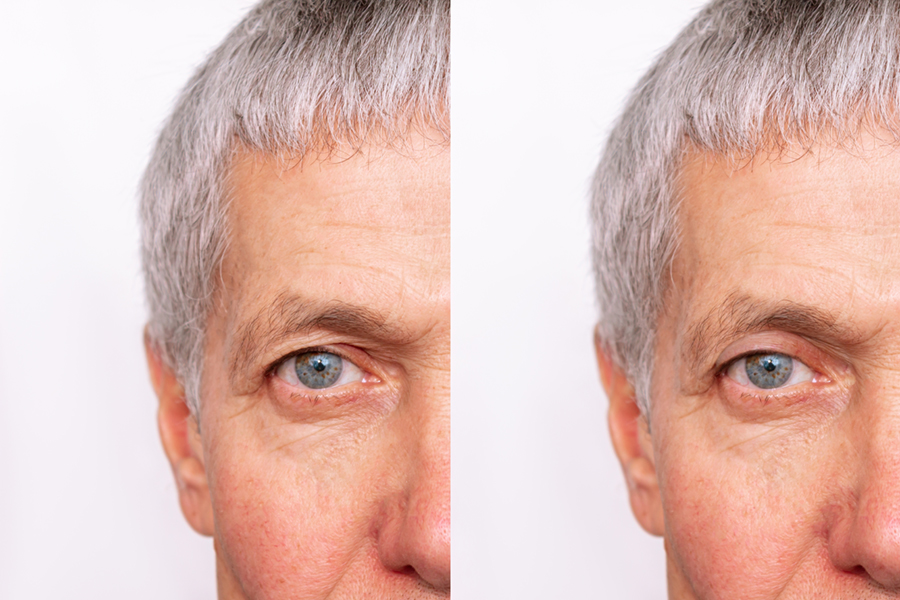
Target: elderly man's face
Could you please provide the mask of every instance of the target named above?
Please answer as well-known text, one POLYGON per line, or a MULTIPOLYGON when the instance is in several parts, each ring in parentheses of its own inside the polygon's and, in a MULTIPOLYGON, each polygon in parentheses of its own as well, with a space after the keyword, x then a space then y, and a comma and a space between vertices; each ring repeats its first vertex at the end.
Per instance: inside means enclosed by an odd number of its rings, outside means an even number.
POLYGON ((215 537, 220 598, 409 598, 449 596, 450 574, 449 506, 450 264, 449 147, 417 139, 403 152, 371 147, 350 156, 316 157, 297 164, 251 154, 240 156, 230 178, 233 200, 228 213, 229 238, 214 312, 209 320, 203 376, 199 435, 191 431, 176 390, 161 404, 161 431, 178 480, 183 511, 196 530, 215 537))
POLYGON ((623 463, 635 514, 647 530, 666 537, 670 597, 716 599, 854 599, 900 597, 900 152, 865 138, 859 152, 818 148, 798 158, 760 159, 735 171, 714 157, 694 156, 684 170, 679 221, 682 232, 664 313, 659 320, 649 432, 628 398, 632 391, 620 373, 601 356, 601 369, 611 400, 610 424, 617 451, 623 463))

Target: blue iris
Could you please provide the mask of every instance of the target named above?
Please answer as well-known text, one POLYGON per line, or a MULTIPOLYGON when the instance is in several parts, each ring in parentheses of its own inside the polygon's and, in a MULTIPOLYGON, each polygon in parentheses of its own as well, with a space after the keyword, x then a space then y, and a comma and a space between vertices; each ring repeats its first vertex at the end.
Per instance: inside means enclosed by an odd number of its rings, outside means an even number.
POLYGON ((313 389, 321 389, 331 387, 338 381, 343 370, 343 362, 340 356, 326 352, 308 352, 296 356, 295 368, 298 379, 304 385, 313 389))
POLYGON ((781 387, 789 380, 793 370, 793 363, 792 358, 786 355, 777 353, 768 353, 764 354, 757 354, 746 357, 746 373, 750 382, 761 389, 771 389, 781 387))

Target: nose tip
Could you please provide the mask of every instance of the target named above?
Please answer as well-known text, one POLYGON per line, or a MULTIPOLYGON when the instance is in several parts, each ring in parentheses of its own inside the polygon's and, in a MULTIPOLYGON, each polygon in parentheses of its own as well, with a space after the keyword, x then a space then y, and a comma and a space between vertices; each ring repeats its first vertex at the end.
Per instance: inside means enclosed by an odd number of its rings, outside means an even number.
MULTIPOLYGON (((396 422, 398 435, 402 437, 403 452, 392 452, 391 481, 385 481, 386 486, 376 536, 376 545, 379 559, 383 567, 396 573, 405 573, 416 577, 420 585, 437 592, 440 596, 449 597, 451 584, 450 459, 449 380, 440 385, 431 386, 411 395, 405 411, 396 422)), ((449 368, 441 371, 442 377, 449 378, 449 368)))
POLYGON ((838 468, 849 478, 844 493, 845 501, 837 502, 831 515, 829 530, 829 552, 833 565, 846 572, 865 574, 876 585, 886 590, 900 591, 900 435, 900 419, 889 410, 866 411, 852 431, 852 452, 844 452, 838 468))
POLYGON ((900 488, 900 482, 890 482, 890 486, 895 493, 886 494, 885 485, 869 486, 859 498, 848 515, 834 527, 831 535, 830 550, 832 561, 838 568, 848 572, 863 572, 883 589, 900 590, 900 497, 896 493, 900 488))
POLYGON ((434 590, 450 592, 450 526, 449 493, 445 494, 437 485, 420 486, 403 499, 395 502, 379 533, 378 548, 380 560, 387 568, 397 572, 412 572, 434 590))

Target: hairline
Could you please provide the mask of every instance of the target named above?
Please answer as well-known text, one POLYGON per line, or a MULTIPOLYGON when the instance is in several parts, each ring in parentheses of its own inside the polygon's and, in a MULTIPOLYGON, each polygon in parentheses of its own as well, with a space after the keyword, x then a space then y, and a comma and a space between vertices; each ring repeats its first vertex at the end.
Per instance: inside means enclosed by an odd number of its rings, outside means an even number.
POLYGON ((884 2, 871 5, 872 13, 858 18, 864 7, 855 4, 853 17, 835 26, 828 44, 820 45, 816 73, 799 72, 799 84, 790 77, 781 82, 778 69, 805 55, 804 38, 791 39, 792 46, 768 51, 800 22, 797 30, 816 31, 814 21, 803 21, 812 12, 824 10, 832 27, 836 11, 850 5, 846 2, 834 2, 835 7, 805 5, 801 2, 719 0, 705 7, 665 50, 635 88, 608 139, 594 178, 592 211, 595 279, 601 317, 597 327, 600 344, 633 382, 639 407, 647 414, 657 342, 657 328, 671 284, 672 261, 680 241, 676 212, 681 200, 677 183, 686 154, 695 149, 737 163, 769 152, 782 153, 787 146, 805 148, 820 144, 851 149, 863 129, 887 132, 887 143, 896 144, 900 127, 896 79, 872 65, 897 64, 898 37, 891 26, 898 18, 898 10, 884 2), (861 59, 870 70, 855 70, 828 84, 819 96, 802 96, 802 86, 830 73, 829 52, 847 61, 833 64, 859 66, 861 59), (732 45, 723 56, 713 51, 721 45, 715 36, 725 40, 742 40, 749 30, 753 46, 732 45), (634 254, 645 250, 628 250, 629 243, 659 249, 647 254, 651 264, 635 262, 634 254), (790 28, 771 18, 783 9, 793 20, 790 28), (746 61, 737 66, 736 56, 766 66, 748 74, 746 61), (858 47, 847 41, 864 28, 865 37, 858 47), (649 228, 636 235, 635 223, 646 223, 649 228), (738 87, 747 97, 734 96, 738 87), (716 93, 726 89, 725 100, 716 93), (753 19, 760 21, 747 29, 753 19))
MULTIPOLYGON (((217 276, 212 279, 209 304, 203 316, 205 321, 199 341, 201 349, 196 376, 199 384, 196 391, 198 409, 203 396, 202 378, 208 347, 208 325, 222 301, 225 259, 231 245, 231 231, 228 214, 235 199, 232 176, 237 162, 251 158, 257 160, 276 159, 285 170, 315 163, 346 160, 368 149, 402 152, 410 147, 404 143, 420 136, 431 147, 450 148, 449 119, 443 123, 432 123, 426 119, 427 113, 422 111, 423 120, 409 125, 406 129, 390 133, 383 129, 369 138, 348 140, 332 139, 330 143, 308 148, 301 152, 294 149, 272 149, 253 147, 235 136, 228 160, 222 167, 222 173, 218 180, 220 186, 222 222, 220 231, 222 246, 214 270, 217 276)), ((303 308, 293 306, 294 318, 303 311, 308 317, 292 325, 292 331, 297 334, 301 329, 324 328, 322 324, 330 322, 338 327, 342 322, 349 326, 353 321, 360 332, 365 322, 372 333, 378 328, 374 326, 382 317, 361 307, 348 305, 335 300, 318 302, 305 299, 303 308)), ((264 310, 238 329, 239 351, 229 359, 233 373, 241 373, 247 363, 245 345, 251 342, 245 338, 253 327, 252 322, 274 312, 264 310)), ((273 307, 282 312, 289 311, 289 305, 301 302, 301 297, 281 294, 273 307)), ((402 339, 400 330, 394 330, 387 338, 402 339)), ((277 333, 283 334, 288 330, 286 326, 277 333)))
POLYGON ((306 3, 295 0, 265 0, 253 8, 212 53, 188 83, 162 131, 143 179, 141 210, 144 268, 150 314, 147 329, 149 339, 183 384, 188 405, 195 414, 198 408, 207 324, 222 278, 222 258, 227 248, 227 178, 240 145, 263 154, 303 156, 340 147, 365 145, 377 140, 387 146, 420 127, 437 130, 449 141, 449 0, 398 0, 371 4, 340 0, 306 3))

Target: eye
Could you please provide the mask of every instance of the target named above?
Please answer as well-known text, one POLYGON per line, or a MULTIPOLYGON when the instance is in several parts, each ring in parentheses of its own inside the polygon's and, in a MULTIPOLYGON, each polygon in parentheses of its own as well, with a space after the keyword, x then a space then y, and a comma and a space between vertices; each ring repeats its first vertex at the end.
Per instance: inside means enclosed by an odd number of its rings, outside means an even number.
POLYGON ((292 356, 286 359, 276 367, 275 374, 285 382, 303 389, 321 390, 340 386, 359 381, 363 381, 365 374, 359 367, 352 362, 334 353, 323 351, 309 351, 292 356))
POLYGON ((814 373, 807 365, 785 354, 773 352, 763 352, 744 356, 732 362, 726 369, 726 375, 739 384, 759 389, 776 389, 814 380, 814 373))

